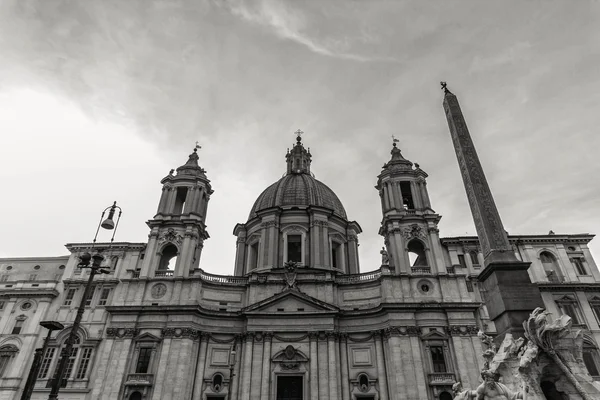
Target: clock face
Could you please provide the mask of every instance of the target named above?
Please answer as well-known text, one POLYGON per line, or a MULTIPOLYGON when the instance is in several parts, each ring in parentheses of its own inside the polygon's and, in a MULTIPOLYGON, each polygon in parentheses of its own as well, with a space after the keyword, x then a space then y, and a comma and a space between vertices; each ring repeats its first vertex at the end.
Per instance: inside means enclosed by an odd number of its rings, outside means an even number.
POLYGON ((167 289, 166 285, 162 283, 158 283, 153 286, 151 290, 151 296, 156 299, 161 298, 166 294, 167 289))

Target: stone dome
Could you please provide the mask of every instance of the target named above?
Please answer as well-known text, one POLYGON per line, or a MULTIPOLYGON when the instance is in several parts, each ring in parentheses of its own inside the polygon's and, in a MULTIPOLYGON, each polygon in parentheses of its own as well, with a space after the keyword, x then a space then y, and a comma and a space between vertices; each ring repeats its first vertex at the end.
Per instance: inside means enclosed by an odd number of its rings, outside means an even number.
POLYGON ((289 173, 263 191, 258 197, 253 206, 248 219, 256 217, 258 211, 279 206, 297 206, 301 207, 312 206, 317 206, 327 208, 333 211, 334 214, 344 219, 347 219, 346 212, 341 202, 337 196, 330 188, 307 173, 289 173))

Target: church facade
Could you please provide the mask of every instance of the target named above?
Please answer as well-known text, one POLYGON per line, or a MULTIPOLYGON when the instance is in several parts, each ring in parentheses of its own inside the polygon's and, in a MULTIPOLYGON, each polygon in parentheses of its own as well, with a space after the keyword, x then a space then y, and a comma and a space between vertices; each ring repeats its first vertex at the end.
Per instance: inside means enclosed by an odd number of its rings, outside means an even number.
MULTIPOLYGON (((120 399, 351 400, 452 399, 452 385, 460 380, 466 388, 479 386, 483 347, 477 335, 480 330, 492 335, 497 331, 484 306, 486 293, 476 279, 485 262, 477 237, 440 237, 438 226, 440 219, 429 199, 426 173, 404 157, 395 144, 375 183, 381 199, 383 249, 380 269, 361 274, 358 253, 359 224, 349 219, 339 197, 311 173, 312 156, 299 138, 286 156, 286 175, 259 194, 246 222, 235 225, 236 255, 232 276, 213 275, 201 269, 201 252, 208 235, 205 224, 212 188, 195 150, 184 165, 164 177, 156 214, 149 222, 149 240, 145 243, 73 243, 66 246, 70 254, 64 257, 0 259, 0 399, 20 399, 36 346, 40 348, 45 332, 38 322, 55 319, 67 327, 53 334, 42 360, 32 399, 47 398, 58 360, 84 290, 88 272, 76 267, 85 252, 103 252, 108 273, 95 277, 93 294, 85 300, 85 311, 60 394, 60 399, 120 399)), ((600 273, 587 246, 594 236, 589 234, 508 236, 517 259, 532 263, 528 271, 531 281, 539 288, 546 308, 555 315, 567 314, 584 334, 584 351, 579 360, 593 377, 600 379, 600 273)))

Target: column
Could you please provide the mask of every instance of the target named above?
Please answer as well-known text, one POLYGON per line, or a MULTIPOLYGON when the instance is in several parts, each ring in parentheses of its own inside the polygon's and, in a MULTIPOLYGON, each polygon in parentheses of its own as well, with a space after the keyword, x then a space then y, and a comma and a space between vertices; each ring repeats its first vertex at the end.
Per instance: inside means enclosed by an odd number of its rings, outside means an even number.
POLYGON ((426 185, 427 185, 425 181, 423 181, 421 185, 422 194, 425 206, 426 207, 431 209, 431 204, 427 189, 426 185))
POLYGON ((336 399, 338 398, 336 366, 337 366, 336 352, 335 333, 333 332, 328 332, 327 335, 328 360, 329 390, 329 399, 336 399))
POLYGON ((253 342, 254 334, 251 332, 247 332, 245 337, 243 366, 243 370, 241 371, 242 377, 241 396, 241 400, 249 400, 250 398, 251 389, 250 385, 251 381, 251 366, 252 358, 253 342))
POLYGON ((318 350, 318 334, 313 332, 309 333, 310 347, 310 400, 319 400, 318 368, 317 358, 318 350))
POLYGON ((195 381, 192 397, 193 400, 199 399, 201 398, 204 376, 206 361, 206 356, 209 338, 208 334, 200 333, 200 345, 198 359, 196 367, 196 372, 194 380, 195 381))
POLYGON ((391 182, 387 182, 384 184, 385 192, 390 208, 394 208, 395 207, 395 203, 394 196, 392 190, 391 182))
POLYGON ((392 328, 388 328, 382 331, 384 344, 384 355, 386 362, 387 368, 389 380, 389 396, 390 400, 400 400, 401 396, 398 390, 399 385, 398 378, 399 380, 398 372, 395 366, 393 345, 391 341, 392 328))
POLYGON ((382 341, 382 336, 380 332, 375 332, 374 337, 377 361, 377 373, 379 385, 380 400, 389 400, 388 394, 387 379, 387 371, 385 367, 385 361, 383 352, 382 341))
POLYGON ((269 399, 269 392, 271 381, 270 367, 271 363, 271 354, 272 338, 273 334, 269 332, 265 332, 263 335, 263 351, 262 374, 262 382, 260 399, 269 399))
POLYGON ((188 214, 195 209, 193 207, 195 201, 196 195, 198 191, 196 186, 193 186, 188 188, 186 195, 184 207, 182 211, 182 214, 188 214))
POLYGON ((269 236, 269 247, 268 251, 267 264, 270 268, 274 268, 278 267, 277 262, 278 257, 277 248, 278 235, 276 231, 276 221, 270 221, 268 226, 269 236))
POLYGON ((405 378, 403 364, 401 348, 402 345, 400 339, 399 334, 394 330, 392 330, 391 335, 389 339, 389 344, 392 361, 394 365, 395 374, 396 380, 396 387, 394 392, 397 393, 398 399, 410 399, 408 391, 408 386, 411 382, 407 382, 405 378))
POLYGON ((167 197, 165 213, 168 214, 172 214, 175 202, 176 196, 176 188, 172 186, 171 185, 168 189, 168 193, 167 197))
MULTIPOLYGON (((233 373, 233 377, 230 377, 230 386, 229 390, 230 394, 230 400, 237 400, 239 397, 238 391, 239 387, 240 377, 241 371, 242 347, 241 335, 236 335, 233 344, 236 352, 237 358, 234 368, 233 373)), ((197 400, 196 398, 192 400, 197 400)))
POLYGON ((339 347, 338 347, 340 355, 341 383, 341 396, 342 400, 349 400, 350 392, 349 386, 348 365, 347 340, 348 335, 345 333, 340 334, 339 347))
POLYGON ((246 240, 245 236, 239 236, 236 241, 236 254, 235 269, 234 274, 237 276, 242 276, 244 272, 245 256, 246 256, 245 251, 245 240, 246 240))
POLYGON ((414 206, 416 209, 420 209, 424 208, 423 203, 424 203, 422 199, 421 194, 420 186, 419 182, 412 181, 410 182, 411 186, 411 190, 413 195, 413 200, 414 206))
POLYGON ((320 332, 318 339, 318 368, 319 390, 319 400, 330 400, 328 384, 329 379, 328 370, 328 359, 327 338, 324 332, 320 332))
POLYGON ((161 196, 157 210, 157 214, 165 214, 166 204, 168 200, 169 189, 167 186, 163 186, 161 196))
POLYGON ((263 337, 261 333, 257 333, 254 338, 251 367, 252 374, 251 375, 251 381, 249 389, 251 389, 251 400, 261 400, 260 398, 262 386, 261 382, 263 381, 262 377, 263 367, 262 363, 264 355, 264 346, 263 337))

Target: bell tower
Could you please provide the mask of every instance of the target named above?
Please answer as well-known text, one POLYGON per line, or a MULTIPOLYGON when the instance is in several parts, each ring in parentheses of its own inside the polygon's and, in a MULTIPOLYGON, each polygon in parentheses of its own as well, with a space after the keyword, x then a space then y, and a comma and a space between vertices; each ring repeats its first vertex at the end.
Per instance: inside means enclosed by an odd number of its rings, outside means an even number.
POLYGON ((389 263, 397 275, 404 274, 420 273, 446 274, 443 258, 443 253, 439 239, 437 226, 441 218, 431 207, 426 184, 427 175, 419 166, 404 158, 397 144, 398 140, 394 138, 391 153, 391 158, 383 167, 382 171, 378 177, 376 188, 379 192, 383 217, 379 233, 383 236, 387 252, 389 256, 389 263))
POLYGON ((209 238, 205 223, 208 203, 213 192, 205 170, 199 166, 198 161, 199 157, 197 153, 199 146, 196 146, 186 163, 175 170, 171 170, 167 176, 161 180, 163 187, 156 215, 147 224, 151 229, 140 276, 189 276, 191 271, 198 267, 204 240, 209 238))

